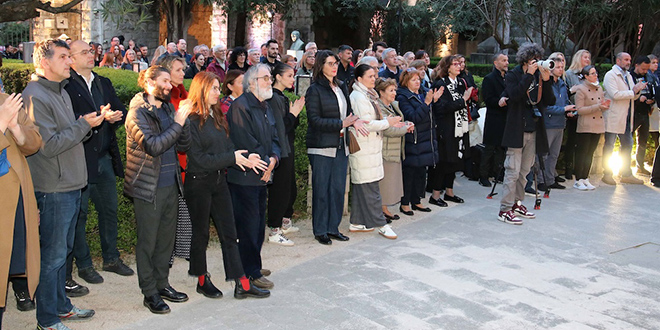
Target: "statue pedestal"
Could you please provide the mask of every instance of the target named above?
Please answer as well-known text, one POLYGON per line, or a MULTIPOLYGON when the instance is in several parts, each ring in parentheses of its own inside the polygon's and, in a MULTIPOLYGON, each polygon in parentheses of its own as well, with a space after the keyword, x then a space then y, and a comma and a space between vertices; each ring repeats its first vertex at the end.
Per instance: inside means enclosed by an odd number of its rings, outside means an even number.
POLYGON ((297 58, 297 61, 301 61, 302 57, 304 53, 305 52, 301 50, 295 51, 297 50, 287 50, 287 55, 291 55, 297 58))

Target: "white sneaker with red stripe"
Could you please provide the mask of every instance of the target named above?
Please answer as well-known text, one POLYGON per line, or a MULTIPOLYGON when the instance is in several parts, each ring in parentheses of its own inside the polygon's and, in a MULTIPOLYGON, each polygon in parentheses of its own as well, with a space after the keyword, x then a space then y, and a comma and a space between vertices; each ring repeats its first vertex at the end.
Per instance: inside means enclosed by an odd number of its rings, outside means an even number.
POLYGON ((526 207, 522 205, 521 201, 517 201, 512 207, 512 211, 514 211, 515 215, 524 218, 529 219, 533 219, 535 218, 535 214, 531 212, 528 211, 526 207))
POLYGON ((512 210, 511 210, 504 212, 505 211, 500 211, 498 216, 498 220, 507 223, 517 225, 522 225, 523 223, 522 219, 517 218, 515 212, 512 210))

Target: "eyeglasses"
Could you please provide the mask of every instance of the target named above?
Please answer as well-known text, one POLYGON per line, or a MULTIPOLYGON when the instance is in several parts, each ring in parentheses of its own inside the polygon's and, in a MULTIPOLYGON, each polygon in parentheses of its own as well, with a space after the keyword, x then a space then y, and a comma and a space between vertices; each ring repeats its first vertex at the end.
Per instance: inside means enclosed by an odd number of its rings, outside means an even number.
POLYGON ((339 63, 340 62, 334 61, 336 62, 326 62, 325 64, 330 66, 333 67, 338 67, 339 63))
POLYGON ((265 82, 271 82, 271 76, 269 75, 265 75, 267 76, 256 77, 255 80, 262 79, 264 79, 265 82))
POLYGON ((93 53, 93 50, 85 50, 81 51, 77 53, 70 54, 70 56, 78 55, 79 54, 85 56, 89 55, 89 54, 93 53))

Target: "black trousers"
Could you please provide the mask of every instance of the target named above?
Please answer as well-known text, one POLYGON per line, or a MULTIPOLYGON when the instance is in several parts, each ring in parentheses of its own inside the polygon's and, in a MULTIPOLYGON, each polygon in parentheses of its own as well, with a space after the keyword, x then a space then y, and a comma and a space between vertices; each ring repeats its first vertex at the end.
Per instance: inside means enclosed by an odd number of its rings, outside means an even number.
POLYGON ((268 186, 268 203, 267 207, 268 213, 268 226, 272 228, 278 228, 282 226, 282 219, 285 217, 290 218, 293 214, 293 205, 297 196, 297 190, 295 176, 295 158, 292 154, 290 157, 282 158, 278 166, 273 173, 273 180, 272 184, 268 186))
POLYGON ((636 134, 637 147, 636 152, 636 163, 638 168, 643 168, 646 154, 648 138, 649 138, 649 131, 650 119, 648 113, 635 113, 634 117, 634 121, 632 131, 637 133, 636 134))
POLYGON ((246 186, 229 183, 229 189, 231 194, 238 239, 238 245, 243 268, 245 275, 252 279, 257 279, 261 277, 262 262, 260 253, 264 241, 265 229, 265 219, 267 190, 266 186, 246 186))
POLYGON ((480 166, 480 177, 484 178, 495 177, 497 180, 501 174, 504 164, 505 157, 506 153, 506 149, 501 146, 489 145, 485 145, 484 152, 483 150, 480 166))
POLYGON ((654 160, 651 176, 651 182, 655 185, 660 185, 660 147, 656 147, 655 155, 654 160))
POLYGON ((602 134, 588 133, 577 133, 577 146, 576 150, 575 173, 576 180, 589 178, 589 172, 592 165, 593 155, 596 149, 602 134))
POLYGON ((144 296, 155 295, 159 290, 169 287, 169 263, 174 246, 178 208, 178 189, 176 184, 166 187, 157 188, 155 200, 153 204, 135 197, 134 201, 135 215, 137 226, 136 260, 139 285, 144 296))
POLYGON ((426 166, 417 167, 404 165, 402 169, 403 175, 404 194, 401 200, 401 205, 420 204, 421 200, 425 193, 424 191, 426 180, 426 166))
POLYGON ((237 240, 237 234, 231 197, 226 179, 225 169, 216 172, 206 173, 196 173, 188 172, 184 186, 185 198, 191 218, 192 230, 192 236, 190 252, 189 275, 200 276, 207 273, 207 262, 206 253, 208 245, 210 220, 212 220, 218 234, 221 247, 226 280, 233 280, 244 276, 237 240))
POLYGON ((453 190, 453 185, 455 178, 455 173, 458 166, 452 163, 440 162, 434 167, 429 167, 428 175, 428 182, 432 189, 438 191, 442 191, 448 188, 453 190))
POLYGON ((564 156, 565 172, 565 176, 569 176, 574 174, 575 159, 576 155, 577 135, 576 128, 577 130, 577 116, 572 118, 567 118, 566 123, 566 128, 567 136, 564 148, 564 156))

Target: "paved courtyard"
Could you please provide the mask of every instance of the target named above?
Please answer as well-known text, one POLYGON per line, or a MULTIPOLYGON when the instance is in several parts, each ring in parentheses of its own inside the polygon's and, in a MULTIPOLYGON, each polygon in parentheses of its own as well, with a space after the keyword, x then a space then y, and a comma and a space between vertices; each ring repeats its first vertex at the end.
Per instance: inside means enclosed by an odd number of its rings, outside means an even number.
MULTIPOLYGON (((526 220, 523 226, 507 225, 496 220, 500 194, 493 201, 484 198, 489 190, 461 177, 457 182, 456 193, 465 198, 466 203, 435 211, 422 219, 402 225, 394 224, 400 239, 390 241, 373 233, 349 235, 367 237, 356 243, 333 242, 327 253, 294 266, 278 270, 270 277, 276 284, 269 299, 234 300, 230 290, 224 290, 227 296, 221 300, 196 299, 181 305, 171 304, 173 312, 166 316, 144 314, 121 329, 571 329, 660 329, 660 191, 647 185, 604 186, 590 192, 580 192, 570 188, 564 191, 552 191, 550 199, 544 199, 536 220, 526 220)), ((527 197, 526 204, 531 208, 534 197, 527 197)), ((72 324, 77 329, 84 329, 84 323, 72 324)), ((347 232, 346 219, 341 227, 347 232)), ((282 250, 293 251, 299 246, 282 250)))

